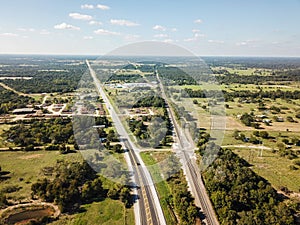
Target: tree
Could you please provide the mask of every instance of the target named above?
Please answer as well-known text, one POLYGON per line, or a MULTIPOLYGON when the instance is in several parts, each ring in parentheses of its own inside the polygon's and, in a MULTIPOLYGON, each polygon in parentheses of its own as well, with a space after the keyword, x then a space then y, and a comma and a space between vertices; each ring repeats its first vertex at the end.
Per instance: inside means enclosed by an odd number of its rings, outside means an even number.
POLYGON ((1 191, 0 194, 0 208, 4 207, 8 204, 6 195, 1 191))
POLYGON ((245 113, 241 116, 240 120, 241 118, 242 123, 243 123, 247 126, 251 126, 251 125, 254 121, 254 120, 253 116, 249 115, 251 114, 245 113))
POLYGON ((255 130, 254 132, 253 130, 253 135, 257 137, 261 136, 260 135, 259 131, 255 130))
POLYGON ((259 131, 259 136, 263 138, 263 139, 267 139, 269 137, 269 133, 266 131, 261 131, 260 133, 259 131))
POLYGON ((122 153, 122 145, 120 144, 115 144, 113 147, 113 151, 117 153, 122 153))
POLYGON ((286 117, 288 118, 286 118, 288 122, 295 122, 293 118, 294 117, 288 116, 286 117))

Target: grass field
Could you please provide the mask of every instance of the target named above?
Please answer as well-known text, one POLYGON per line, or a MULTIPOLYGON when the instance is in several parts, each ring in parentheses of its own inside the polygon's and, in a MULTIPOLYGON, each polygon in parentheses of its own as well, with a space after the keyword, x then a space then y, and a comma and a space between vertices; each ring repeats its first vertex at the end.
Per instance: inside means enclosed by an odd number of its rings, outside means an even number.
POLYGON ((57 160, 82 161, 82 157, 80 153, 75 153, 63 155, 56 151, 36 151, 32 152, 0 152, 0 165, 3 171, 7 171, 11 173, 7 175, 11 177, 11 178, 1 182, 1 189, 6 188, 10 186, 16 186, 21 188, 19 191, 8 194, 8 197, 15 199, 23 199, 31 197, 31 185, 39 179, 43 177, 41 169, 45 167, 55 166, 57 160))
POLYGON ((156 188, 158 193, 160 202, 167 224, 176 224, 176 219, 174 218, 174 214, 170 207, 169 206, 167 200, 166 200, 171 194, 169 187, 166 181, 162 179, 161 174, 159 170, 159 165, 158 167, 157 162, 159 162, 165 158, 172 153, 160 152, 142 152, 141 156, 144 162, 148 167, 150 173, 155 183, 156 188))
POLYGON ((104 201, 90 204, 83 206, 83 212, 73 215, 62 216, 59 220, 49 224, 53 225, 110 225, 130 225, 134 224, 134 215, 133 208, 129 209, 126 209, 123 203, 117 200, 105 199, 104 201))
POLYGON ((5 141, 2 135, 4 131, 9 130, 9 129, 11 126, 12 125, 1 124, 0 127, 0 148, 10 147, 15 146, 11 143, 9 143, 5 141))
POLYGON ((300 181, 299 170, 290 170, 288 165, 292 165, 292 161, 286 158, 281 157, 277 154, 273 153, 269 150, 263 150, 263 157, 259 157, 259 153, 258 150, 243 149, 243 150, 239 149, 238 151, 237 149, 233 151, 247 161, 252 165, 253 165, 252 169, 261 176, 268 180, 277 190, 281 186, 286 186, 290 190, 297 192, 299 192, 300 188, 300 181))

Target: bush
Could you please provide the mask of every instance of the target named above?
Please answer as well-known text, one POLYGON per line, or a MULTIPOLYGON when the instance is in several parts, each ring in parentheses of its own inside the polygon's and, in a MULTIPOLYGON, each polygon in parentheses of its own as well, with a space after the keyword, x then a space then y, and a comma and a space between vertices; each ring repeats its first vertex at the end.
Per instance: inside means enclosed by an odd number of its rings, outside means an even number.
POLYGON ((298 170, 298 168, 294 165, 290 165, 289 168, 291 170, 298 170))
POLYGON ((265 139, 267 139, 269 137, 269 133, 266 131, 261 131, 260 133, 259 131, 259 136, 265 139))
POLYGON ((300 166, 300 159, 297 159, 296 161, 295 159, 293 163, 298 166, 300 166))

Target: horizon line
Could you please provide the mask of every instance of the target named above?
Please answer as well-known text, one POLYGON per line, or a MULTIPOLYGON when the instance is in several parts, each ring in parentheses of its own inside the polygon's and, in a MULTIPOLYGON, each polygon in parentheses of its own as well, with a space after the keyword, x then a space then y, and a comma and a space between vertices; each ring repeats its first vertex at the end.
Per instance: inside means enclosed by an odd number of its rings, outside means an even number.
POLYGON ((70 53, 0 53, 1 56, 8 55, 13 55, 42 56, 96 56, 101 57, 105 56, 120 57, 236 57, 247 58, 245 57, 254 58, 300 58, 300 56, 276 55, 271 56, 269 55, 196 55, 192 56, 182 55, 174 55, 176 56, 168 55, 116 55, 98 54, 91 53, 91 54, 70 53))

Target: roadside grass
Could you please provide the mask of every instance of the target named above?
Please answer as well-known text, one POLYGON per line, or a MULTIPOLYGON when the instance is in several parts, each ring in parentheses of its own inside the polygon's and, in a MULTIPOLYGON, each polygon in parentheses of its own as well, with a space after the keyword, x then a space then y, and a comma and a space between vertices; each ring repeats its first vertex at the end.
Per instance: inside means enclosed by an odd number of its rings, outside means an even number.
POLYGON ((289 170, 289 166, 293 164, 292 161, 286 158, 282 157, 275 153, 273 153, 269 150, 263 150, 263 157, 260 157, 260 150, 254 149, 235 149, 234 152, 247 161, 252 165, 253 165, 252 169, 258 174, 263 177, 267 180, 278 190, 280 186, 284 186, 293 191, 298 192, 300 191, 300 181, 299 170, 289 170))
POLYGON ((106 225, 123 225, 125 220, 126 211, 123 203, 116 200, 106 199, 102 202, 94 203, 87 205, 83 206, 83 209, 87 210, 85 211, 87 212, 80 213, 75 216, 73 223, 75 225, 99 225, 97 224, 106 225))
POLYGON ((159 200, 164 214, 167 224, 176 224, 176 218, 174 217, 174 213, 170 207, 168 201, 166 200, 170 197, 171 193, 169 189, 169 187, 167 183, 161 176, 160 170, 158 165, 156 163, 164 159, 170 154, 172 154, 173 153, 159 152, 143 152, 142 151, 141 156, 144 162, 148 167, 150 173, 155 183, 156 189, 158 193, 159 197, 159 200))
POLYGON ((1 182, 1 189, 13 186, 22 188, 15 192, 7 194, 8 197, 12 199, 19 200, 29 198, 31 197, 31 185, 39 179, 43 178, 42 168, 47 167, 52 167, 56 165, 57 160, 82 161, 82 157, 80 153, 72 153, 64 155, 59 153, 58 151, 45 151, 23 152, 17 151, 13 152, 9 151, 2 151, 0 154, 0 164, 2 171, 6 171, 10 172, 7 176, 11 177, 10 178, 1 182))
POLYGON ((129 209, 126 209, 123 203, 118 200, 113 200, 108 198, 101 202, 96 202, 89 204, 83 206, 83 212, 73 215, 65 215, 58 220, 49 224, 53 225, 100 225, 98 224, 105 225, 130 225, 135 224, 133 207, 129 209))

